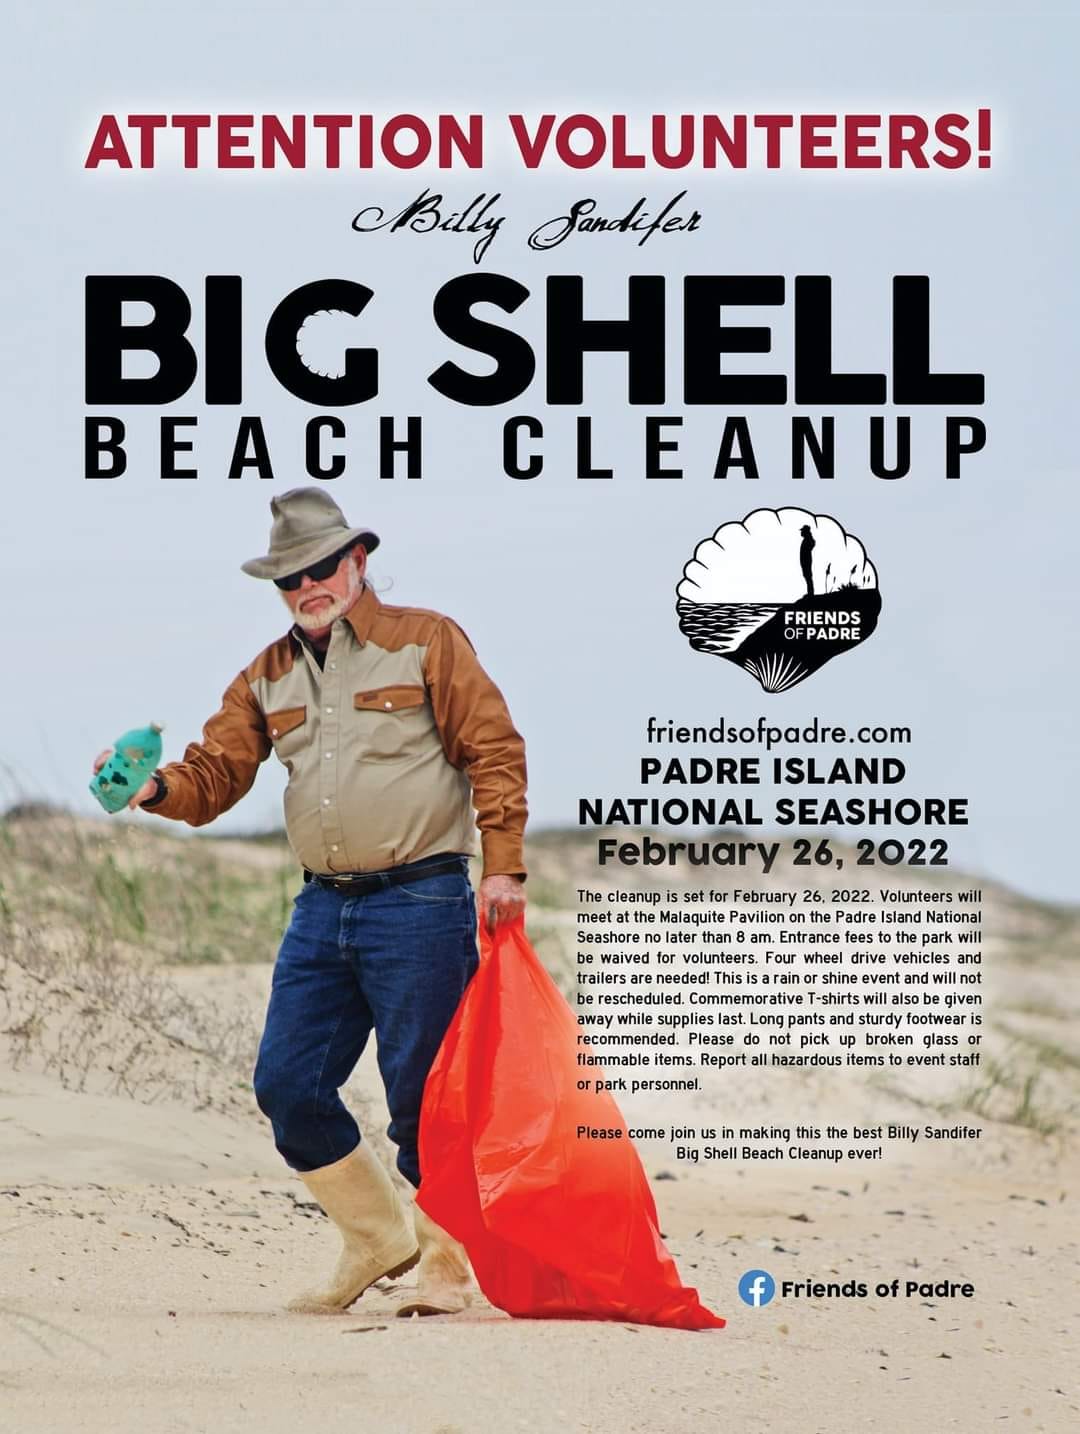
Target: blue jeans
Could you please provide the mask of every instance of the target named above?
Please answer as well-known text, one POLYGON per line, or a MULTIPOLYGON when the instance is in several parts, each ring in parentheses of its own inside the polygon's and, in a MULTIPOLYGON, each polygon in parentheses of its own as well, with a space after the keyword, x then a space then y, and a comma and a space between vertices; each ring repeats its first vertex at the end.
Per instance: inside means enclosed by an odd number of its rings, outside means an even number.
POLYGON ((460 871, 424 878, 420 861, 416 879, 355 897, 310 881, 298 895, 276 962, 268 1011, 254 1076, 257 1103, 271 1121, 277 1148, 290 1167, 303 1172, 341 1160, 359 1144, 360 1130, 337 1093, 353 1071, 373 1029, 377 1039, 377 1057, 391 1119, 387 1133, 398 1147, 397 1168, 414 1187, 421 1183, 417 1146, 421 1099, 426 1078, 447 1027, 478 964, 475 903, 464 856, 460 871))

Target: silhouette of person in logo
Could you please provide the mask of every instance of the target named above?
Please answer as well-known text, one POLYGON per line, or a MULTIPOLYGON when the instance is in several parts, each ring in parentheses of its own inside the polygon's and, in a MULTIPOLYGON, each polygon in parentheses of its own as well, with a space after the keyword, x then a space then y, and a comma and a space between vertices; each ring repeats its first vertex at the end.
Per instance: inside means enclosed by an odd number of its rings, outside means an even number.
POLYGON ((804 525, 801 529, 802 537, 800 548, 800 561, 802 573, 807 587, 807 596, 811 598, 814 594, 812 567, 812 554, 816 544, 809 526, 804 525))

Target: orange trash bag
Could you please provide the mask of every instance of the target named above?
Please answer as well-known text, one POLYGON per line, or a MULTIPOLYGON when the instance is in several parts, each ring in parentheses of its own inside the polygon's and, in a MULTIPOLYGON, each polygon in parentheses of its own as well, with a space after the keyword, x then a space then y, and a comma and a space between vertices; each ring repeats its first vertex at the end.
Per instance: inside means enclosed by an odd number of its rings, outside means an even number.
POLYGON ((421 1181, 416 1203, 466 1247, 480 1288, 491 1303, 517 1317, 610 1319, 685 1329, 722 1328, 726 1322, 703 1307, 695 1290, 684 1286, 660 1235, 653 1193, 619 1109, 609 1094, 578 1090, 577 1080, 598 1075, 599 1067, 578 1067, 579 1022, 530 946, 521 917, 489 934, 481 925, 481 962, 447 1031, 425 1084, 419 1134, 421 1181), (621 1138, 578 1139, 579 1125, 621 1130, 621 1138))

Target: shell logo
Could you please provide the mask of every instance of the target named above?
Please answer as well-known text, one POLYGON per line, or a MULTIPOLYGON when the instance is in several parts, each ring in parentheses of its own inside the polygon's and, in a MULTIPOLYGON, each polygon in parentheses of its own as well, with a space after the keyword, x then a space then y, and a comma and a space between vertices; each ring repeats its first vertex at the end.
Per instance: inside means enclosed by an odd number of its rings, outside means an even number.
POLYGON ((679 627, 695 650, 729 660, 752 675, 766 692, 780 692, 796 686, 835 657, 854 649, 874 632, 882 606, 877 574, 861 542, 831 517, 795 508, 757 509, 741 521, 725 523, 697 546, 676 589, 679 627))

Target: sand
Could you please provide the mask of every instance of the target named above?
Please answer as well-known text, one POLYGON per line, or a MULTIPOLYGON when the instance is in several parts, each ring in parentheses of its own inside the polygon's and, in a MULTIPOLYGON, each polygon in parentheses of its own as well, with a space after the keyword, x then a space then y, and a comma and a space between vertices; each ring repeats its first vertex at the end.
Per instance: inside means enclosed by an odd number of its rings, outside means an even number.
MULTIPOLYGON (((977 1158, 948 1146, 874 1167, 672 1167, 662 1148, 643 1148, 655 1192, 665 1236, 685 1278, 729 1324, 723 1332, 687 1333, 611 1323, 512 1320, 481 1299, 462 1314, 418 1321, 394 1318, 411 1280, 370 1289, 351 1311, 332 1318, 289 1314, 283 1302, 335 1256, 330 1226, 277 1157, 263 1120, 242 1088, 198 1108, 165 1094, 149 1105, 105 1089, 70 1090, 26 1059, 0 1071, 0 1402, 6 1429, 93 1434, 188 1431, 388 1430, 398 1434, 511 1434, 518 1430, 669 1434, 726 1428, 846 1431, 1061 1430, 1080 1426, 1075 1354, 1080 1295, 1080 1229, 1074 1144, 989 1122, 977 1158), (778 1299, 756 1311, 737 1297, 738 1275, 760 1266, 780 1280, 971 1280, 977 1294, 965 1298, 778 1299)), ((178 975, 191 991, 261 1007, 270 967, 193 967, 178 975)), ((376 1148, 386 1152, 374 1051, 368 1050, 351 1091, 376 1148)))

